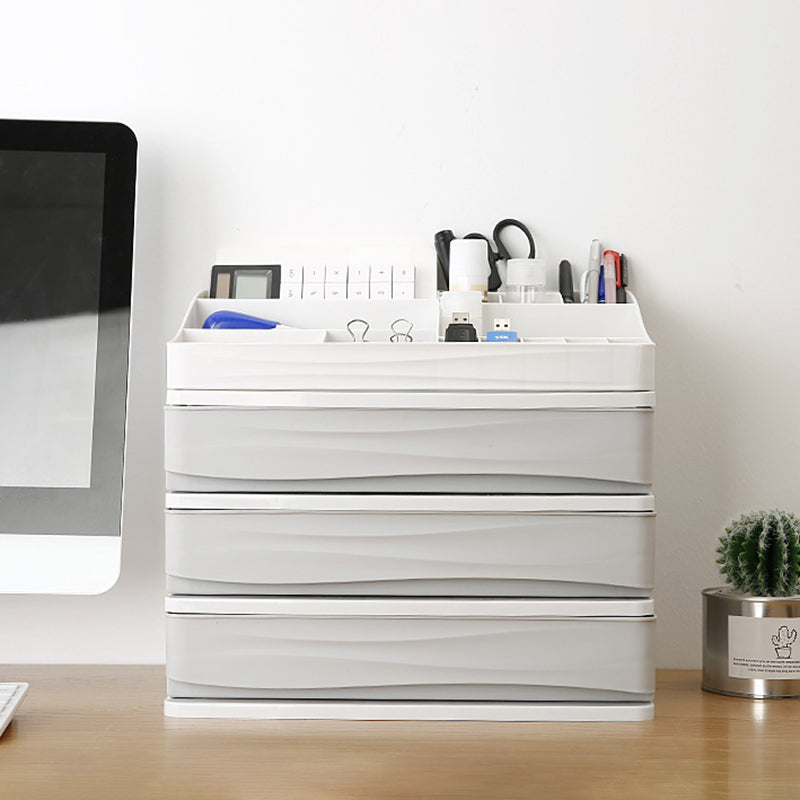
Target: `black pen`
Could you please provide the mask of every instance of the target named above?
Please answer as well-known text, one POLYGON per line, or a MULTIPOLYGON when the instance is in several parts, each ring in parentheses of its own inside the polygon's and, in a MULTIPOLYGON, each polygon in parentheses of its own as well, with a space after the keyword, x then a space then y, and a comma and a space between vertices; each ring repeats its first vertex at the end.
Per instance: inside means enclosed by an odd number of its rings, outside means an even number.
POLYGON ((571 264, 568 260, 561 260, 559 267, 559 290, 564 303, 574 303, 573 284, 573 280, 571 264))
POLYGON ((628 282, 628 265, 626 256, 622 253, 619 254, 619 279, 616 291, 616 297, 617 303, 627 303, 626 289, 628 282))

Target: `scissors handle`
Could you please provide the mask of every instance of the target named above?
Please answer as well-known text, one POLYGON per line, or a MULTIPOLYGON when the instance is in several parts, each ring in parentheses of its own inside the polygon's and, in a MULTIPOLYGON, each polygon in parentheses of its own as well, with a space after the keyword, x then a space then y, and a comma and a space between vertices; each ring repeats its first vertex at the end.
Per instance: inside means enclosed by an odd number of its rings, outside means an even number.
POLYGON ((498 222, 494 229, 492 236, 497 249, 497 257, 503 260, 507 260, 512 257, 508 250, 501 240, 500 235, 507 228, 516 228, 522 232, 526 238, 529 246, 528 258, 535 258, 535 243, 532 234, 525 224, 515 219, 508 218, 498 222))

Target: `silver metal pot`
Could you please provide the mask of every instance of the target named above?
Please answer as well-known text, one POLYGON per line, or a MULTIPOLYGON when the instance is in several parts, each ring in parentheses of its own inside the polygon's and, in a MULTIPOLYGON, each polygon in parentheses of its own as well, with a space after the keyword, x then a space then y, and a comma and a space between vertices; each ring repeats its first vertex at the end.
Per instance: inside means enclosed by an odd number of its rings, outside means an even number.
POLYGON ((702 689, 718 693, 756 698, 800 697, 800 596, 775 598, 748 596, 726 587, 703 589, 703 666, 702 689))

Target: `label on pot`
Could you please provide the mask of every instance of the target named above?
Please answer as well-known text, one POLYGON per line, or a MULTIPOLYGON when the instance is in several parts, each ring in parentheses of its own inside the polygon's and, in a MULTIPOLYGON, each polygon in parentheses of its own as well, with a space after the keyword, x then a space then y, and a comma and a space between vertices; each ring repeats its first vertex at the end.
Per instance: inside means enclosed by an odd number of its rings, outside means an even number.
POLYGON ((729 677, 736 678, 773 680, 800 678, 800 618, 754 617, 728 616, 728 627, 729 677))

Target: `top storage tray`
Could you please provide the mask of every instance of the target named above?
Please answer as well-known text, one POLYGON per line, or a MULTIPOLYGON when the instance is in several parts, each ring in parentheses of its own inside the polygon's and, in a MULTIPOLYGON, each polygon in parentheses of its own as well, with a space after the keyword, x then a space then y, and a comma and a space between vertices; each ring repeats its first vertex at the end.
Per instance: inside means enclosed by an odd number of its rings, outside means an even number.
POLYGON ((654 346, 643 324, 637 302, 629 295, 631 302, 617 305, 487 304, 484 313, 509 319, 524 341, 517 343, 446 343, 436 341, 438 301, 427 299, 399 301, 219 300, 199 296, 192 302, 177 334, 167 347, 167 389, 357 391, 650 391, 654 389, 654 346), (283 322, 277 330, 204 330, 201 325, 208 315, 224 308, 283 322), (391 323, 401 317, 414 323, 412 343, 390 343, 391 323), (357 318, 368 320, 371 326, 365 342, 351 342, 346 323, 357 318))

